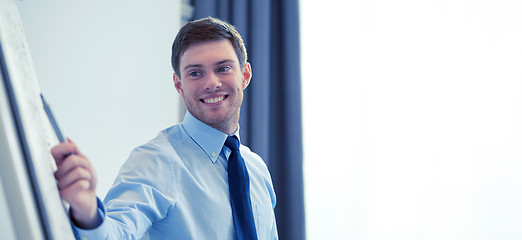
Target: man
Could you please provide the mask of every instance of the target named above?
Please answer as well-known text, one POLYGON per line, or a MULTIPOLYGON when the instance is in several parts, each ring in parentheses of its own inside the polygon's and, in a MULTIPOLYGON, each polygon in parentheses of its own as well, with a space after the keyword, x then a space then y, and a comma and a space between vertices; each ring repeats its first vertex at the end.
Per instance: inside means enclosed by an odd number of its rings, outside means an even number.
POLYGON ((113 186, 109 191, 103 204, 95 196, 96 174, 87 157, 81 154, 76 145, 70 141, 54 147, 52 153, 58 165, 55 175, 62 198, 71 205, 70 216, 80 235, 90 239, 278 239, 274 211, 276 200, 270 175, 265 164, 259 156, 243 145, 238 149, 240 108, 243 98, 243 91, 249 84, 252 72, 241 36, 232 25, 214 18, 205 18, 187 23, 177 35, 172 48, 172 63, 174 70, 174 85, 184 100, 188 111, 182 123, 163 130, 152 140, 134 149, 120 171, 113 186))

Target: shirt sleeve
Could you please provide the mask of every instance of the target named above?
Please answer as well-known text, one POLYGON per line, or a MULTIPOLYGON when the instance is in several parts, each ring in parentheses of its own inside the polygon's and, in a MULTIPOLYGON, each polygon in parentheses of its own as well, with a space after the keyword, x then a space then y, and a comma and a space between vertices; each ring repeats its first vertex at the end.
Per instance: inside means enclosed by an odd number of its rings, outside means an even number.
POLYGON ((166 217, 169 211, 174 205, 172 181, 173 181, 172 172, 168 163, 168 158, 159 148, 151 144, 134 149, 128 159, 122 167, 116 179, 114 184, 108 192, 104 201, 105 205, 99 203, 99 211, 103 220, 102 224, 96 228, 91 230, 87 230, 79 229, 78 233, 87 239, 141 239, 147 232, 154 222, 162 219, 166 217))
POLYGON ((271 231, 271 239, 276 240, 280 239, 278 237, 278 233, 276 221, 275 215, 274 214, 273 224, 272 222, 271 231))
POLYGON ((105 232, 107 232, 101 229, 106 228, 105 219, 105 210, 103 206, 103 203, 97 198, 98 209, 98 213, 103 221, 102 222, 97 228, 87 230, 85 229, 80 228, 75 225, 73 226, 77 229, 78 234, 82 240, 95 239, 106 239, 106 237, 99 235, 105 232))

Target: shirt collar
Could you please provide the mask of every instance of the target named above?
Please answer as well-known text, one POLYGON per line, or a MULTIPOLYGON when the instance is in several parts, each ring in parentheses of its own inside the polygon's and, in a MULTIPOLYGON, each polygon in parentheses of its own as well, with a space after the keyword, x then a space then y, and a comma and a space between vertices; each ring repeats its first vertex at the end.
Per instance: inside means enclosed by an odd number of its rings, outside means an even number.
MULTIPOLYGON (((228 135, 202 122, 193 116, 187 111, 183 120, 182 125, 185 130, 189 135, 206 153, 213 163, 215 163, 222 149, 226 139, 228 135)), ((239 125, 238 128, 234 134, 239 138, 239 125)))

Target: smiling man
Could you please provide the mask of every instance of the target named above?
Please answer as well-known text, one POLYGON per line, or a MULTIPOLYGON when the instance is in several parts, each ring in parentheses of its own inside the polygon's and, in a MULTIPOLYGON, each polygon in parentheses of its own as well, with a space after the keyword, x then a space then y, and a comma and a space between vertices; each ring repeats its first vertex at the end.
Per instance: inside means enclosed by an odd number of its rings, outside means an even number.
POLYGON ((181 71, 174 74, 175 87, 184 99, 188 111, 195 117, 208 125, 228 134, 232 134, 238 127, 240 108, 243 98, 243 90, 248 86, 251 76, 251 71, 250 64, 244 60, 240 63, 230 40, 226 39, 217 39, 211 41, 195 43, 184 52, 180 62, 181 71))
POLYGON ((163 130, 154 139, 134 149, 120 171, 103 203, 95 197, 96 175, 87 157, 81 154, 75 144, 69 141, 53 148, 52 153, 59 167, 55 174, 62 198, 71 205, 70 215, 81 236, 91 239, 278 239, 274 211, 276 200, 270 174, 262 159, 239 142, 239 119, 244 89, 249 85, 252 73, 243 41, 235 28, 226 22, 213 18, 205 18, 187 23, 177 35, 172 48, 172 65, 175 72, 173 78, 175 87, 184 100, 188 111, 182 123, 163 130))

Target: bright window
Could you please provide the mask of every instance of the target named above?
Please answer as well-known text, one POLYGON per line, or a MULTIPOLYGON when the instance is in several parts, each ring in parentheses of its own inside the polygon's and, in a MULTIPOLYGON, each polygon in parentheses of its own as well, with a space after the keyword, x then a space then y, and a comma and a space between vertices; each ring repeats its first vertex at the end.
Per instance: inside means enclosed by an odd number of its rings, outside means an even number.
POLYGON ((450 1, 418 1, 412 0, 384 1, 370 0, 324 1, 301 0, 301 17, 304 141, 305 157, 305 196, 308 239, 352 239, 357 240, 416 239, 522 239, 522 13, 522 2, 517 0, 481 1, 462 0, 450 1))

